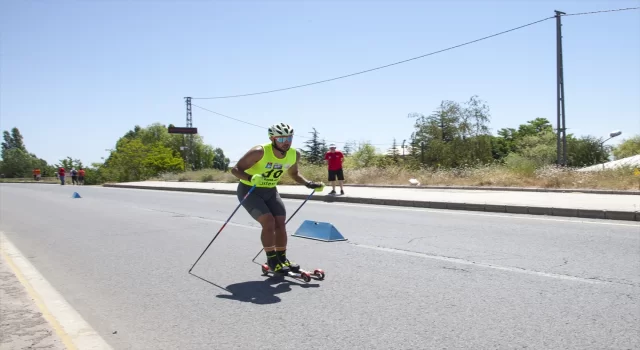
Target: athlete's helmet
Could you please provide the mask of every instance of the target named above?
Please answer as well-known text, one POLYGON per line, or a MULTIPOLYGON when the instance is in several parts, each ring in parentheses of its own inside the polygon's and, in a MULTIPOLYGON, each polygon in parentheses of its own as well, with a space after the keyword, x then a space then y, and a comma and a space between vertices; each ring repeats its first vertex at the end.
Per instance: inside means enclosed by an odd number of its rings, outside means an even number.
POLYGON ((294 129, 289 125, 285 123, 278 123, 273 125, 268 129, 268 133, 269 137, 276 136, 286 136, 293 135, 294 133, 294 129))

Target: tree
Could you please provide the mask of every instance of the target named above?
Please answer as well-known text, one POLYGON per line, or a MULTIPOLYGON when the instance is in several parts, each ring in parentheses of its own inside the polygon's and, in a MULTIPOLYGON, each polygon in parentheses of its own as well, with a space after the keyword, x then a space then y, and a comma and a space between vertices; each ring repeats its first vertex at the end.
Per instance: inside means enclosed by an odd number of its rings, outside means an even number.
POLYGON ((13 127, 10 131, 3 131, 3 139, 1 152, 2 162, 0 165, 0 172, 6 177, 31 177, 33 168, 40 168, 42 176, 53 176, 53 169, 42 159, 38 158, 35 154, 28 152, 24 142, 24 139, 17 127, 13 127))
POLYGON ((184 171, 184 163, 182 159, 174 154, 174 152, 159 141, 149 145, 145 145, 140 138, 126 139, 119 141, 117 148, 111 153, 109 164, 105 166, 105 173, 109 179, 121 182, 146 180, 146 179, 157 176, 162 173, 184 171))
MULTIPOLYGON (((154 123, 143 128, 137 125, 116 142, 116 148, 122 143, 128 140, 139 139, 143 145, 150 146, 159 143, 171 150, 175 157, 180 157, 190 164, 185 164, 185 169, 194 170, 210 169, 214 168, 222 170, 225 165, 229 163, 228 159, 223 158, 218 162, 216 162, 216 152, 213 146, 205 144, 201 135, 168 134, 168 129, 163 123, 154 123), (193 144, 189 144, 188 139, 193 138, 193 144)), ((109 166, 110 156, 104 164, 109 166)))
POLYGON ((346 142, 342 151, 345 157, 346 157, 350 156, 355 148, 355 142, 346 142))
POLYGON ((225 157, 223 150, 220 148, 215 148, 214 152, 215 154, 213 168, 216 169, 224 171, 228 171, 230 160, 229 158, 225 157))
POLYGON ((502 160, 509 154, 517 151, 517 147, 516 143, 517 139, 517 131, 512 128, 502 128, 497 132, 498 136, 491 138, 492 147, 492 155, 494 159, 498 160, 502 160))
POLYGON ((584 136, 580 138, 576 138, 570 134, 567 137, 567 165, 573 167, 582 167, 606 162, 609 156, 609 149, 600 146, 602 139, 591 136, 584 136))
POLYGON ((329 150, 328 146, 325 139, 323 138, 320 144, 320 150, 319 155, 320 153, 320 161, 321 163, 323 159, 324 161, 324 156, 329 150))
POLYGON ((321 164, 324 159, 324 154, 323 149, 327 147, 320 141, 318 132, 314 127, 312 132, 309 132, 313 135, 309 140, 305 142, 306 148, 302 150, 302 155, 305 160, 309 163, 314 164, 321 164))
POLYGON ((3 133, 2 151, 4 152, 5 151, 13 148, 13 141, 11 135, 8 131, 4 130, 3 133))
POLYGON ((376 150, 374 146, 367 142, 365 143, 361 143, 358 148, 353 154, 352 157, 355 163, 359 167, 364 167, 375 166, 377 161, 377 157, 376 150))
POLYGON ((537 159, 546 165, 549 152, 556 150, 552 140, 554 133, 551 123, 545 118, 537 118, 520 125, 517 130, 513 128, 503 128, 497 131, 497 136, 490 137, 491 150, 493 159, 503 161, 510 154, 516 153, 528 159, 537 159), (527 149, 529 148, 536 148, 535 150, 527 149), (541 156, 542 152, 546 156, 541 156), (540 143, 545 145, 543 148, 540 143), (542 161, 543 157, 546 160, 542 161))
POLYGON ((16 178, 31 177, 31 172, 34 167, 35 159, 30 154, 19 148, 11 148, 3 152, 2 168, 0 171, 5 177, 12 178, 16 178))
POLYGON ((399 154, 398 146, 396 140, 396 138, 393 138, 393 142, 391 148, 387 151, 387 155, 392 158, 393 161, 397 163, 400 152, 399 154))
POLYGON ((537 134, 530 134, 518 139, 516 143, 518 149, 516 153, 534 162, 536 166, 546 165, 555 163, 556 157, 556 136, 552 130, 543 129, 537 134))
POLYGON ((24 143, 23 137, 17 127, 13 127, 11 131, 12 144, 13 148, 16 148, 26 152, 27 151, 25 146, 24 143))
POLYGON ((62 168, 69 169, 73 168, 77 169, 84 168, 84 166, 81 160, 77 159, 73 159, 72 157, 68 156, 67 158, 63 159, 60 160, 59 163, 54 165, 57 168, 64 167, 62 168))
POLYGON ((10 132, 5 130, 3 133, 2 151, 13 149, 19 149, 25 152, 28 152, 24 144, 24 140, 22 135, 17 127, 13 127, 10 132))
POLYGON ((408 116, 416 119, 414 126, 415 129, 410 138, 411 152, 411 157, 416 162, 434 166, 453 167, 475 164, 482 164, 491 162, 494 156, 492 152, 492 140, 487 124, 489 120, 489 109, 485 103, 473 95, 469 100, 462 105, 454 101, 442 101, 437 109, 430 116, 414 113, 408 116))
POLYGON ((517 134, 517 138, 522 138, 527 136, 531 136, 540 135, 549 132, 553 133, 553 127, 548 119, 544 118, 536 118, 536 119, 529 121, 525 124, 520 125, 517 134))
POLYGON ((184 162, 180 157, 176 157, 172 151, 172 150, 165 146, 159 142, 157 142, 143 150, 146 153, 142 163, 144 170, 144 174, 148 177, 156 176, 164 172, 178 172, 184 170, 184 162))
POLYGON ((625 140, 618 146, 613 149, 613 154, 616 159, 620 159, 640 154, 640 135, 637 135, 625 140))
MULTIPOLYGON (((216 156, 214 148, 210 145, 205 144, 200 142, 196 143, 194 142, 191 162, 193 170, 210 169, 215 167, 215 160, 216 156)), ((175 152, 176 156, 180 153, 175 152)))

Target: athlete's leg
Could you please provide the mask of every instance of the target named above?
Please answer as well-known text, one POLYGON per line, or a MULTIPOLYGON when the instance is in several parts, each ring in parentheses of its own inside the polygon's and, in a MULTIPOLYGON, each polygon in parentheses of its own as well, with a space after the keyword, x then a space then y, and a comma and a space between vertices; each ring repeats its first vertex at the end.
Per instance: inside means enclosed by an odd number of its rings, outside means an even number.
POLYGON ((276 226, 275 221, 273 215, 269 214, 263 214, 256 218, 256 219, 260 224, 262 228, 261 235, 261 241, 266 252, 271 251, 275 251, 276 243, 276 237, 274 234, 276 226))
POLYGON ((275 243, 276 251, 279 252, 286 250, 287 244, 287 235, 285 222, 287 217, 283 215, 281 216, 274 216, 275 239, 275 243))
POLYGON ((280 262, 285 266, 290 268, 292 272, 297 272, 299 268, 298 264, 293 263, 287 259, 286 253, 288 240, 287 232, 285 223, 286 221, 286 208, 278 192, 276 190, 272 197, 266 202, 274 216, 275 226, 275 245, 276 253, 280 262))
MULTIPOLYGON (((261 240, 263 248, 267 257, 267 263, 272 270, 278 272, 287 270, 277 259, 275 250, 276 246, 275 235, 275 220, 267 203, 271 190, 269 189, 256 188, 244 201, 242 205, 253 218, 261 224, 261 240)), ((243 184, 239 182, 237 193, 238 200, 242 200, 251 187, 243 184)))

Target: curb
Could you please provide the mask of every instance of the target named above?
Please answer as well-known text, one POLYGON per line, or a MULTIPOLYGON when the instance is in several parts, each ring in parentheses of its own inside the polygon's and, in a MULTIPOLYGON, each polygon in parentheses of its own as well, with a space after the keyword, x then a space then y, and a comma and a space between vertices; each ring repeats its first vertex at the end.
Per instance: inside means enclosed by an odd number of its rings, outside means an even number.
MULTIPOLYGON (((587 209, 580 209, 507 205, 448 202, 419 201, 396 199, 380 199, 374 198, 350 197, 310 196, 309 200, 329 202, 337 202, 410 207, 423 208, 475 211, 502 213, 538 215, 599 219, 630 221, 640 221, 640 212, 626 211, 614 211, 587 209)), ((136 185, 102 184, 103 187, 123 188, 153 190, 221 194, 236 195, 236 190, 225 190, 177 187, 163 187, 136 185)), ((307 199, 308 194, 290 194, 280 192, 281 198, 292 199, 307 199)))
POLYGON ((586 189, 570 189, 566 188, 562 189, 546 188, 536 188, 514 187, 491 187, 469 186, 420 186, 386 185, 370 185, 356 184, 346 185, 343 186, 358 187, 391 188, 410 189, 421 189, 426 190, 430 189, 461 190, 476 190, 499 191, 530 192, 545 192, 568 193, 608 194, 625 195, 640 195, 640 191, 636 190, 608 190, 586 189))
MULTIPOLYGON (((609 194, 626 195, 640 195, 640 190, 609 190, 569 188, 544 188, 522 187, 494 187, 472 186, 436 186, 422 185, 418 186, 404 185, 378 185, 356 184, 344 184, 343 187, 360 187, 383 188, 414 189, 429 190, 429 189, 460 190, 475 190, 498 191, 532 192, 544 192, 567 193, 609 194)), ((185 181, 170 180, 172 181, 163 181, 168 183, 177 182, 197 183, 220 184, 228 184, 228 182, 219 182, 185 181)))
POLYGON ((19 184, 61 184, 58 182, 36 182, 34 181, 30 182, 26 181, 23 182, 19 181, 0 181, 0 184, 4 183, 19 184))

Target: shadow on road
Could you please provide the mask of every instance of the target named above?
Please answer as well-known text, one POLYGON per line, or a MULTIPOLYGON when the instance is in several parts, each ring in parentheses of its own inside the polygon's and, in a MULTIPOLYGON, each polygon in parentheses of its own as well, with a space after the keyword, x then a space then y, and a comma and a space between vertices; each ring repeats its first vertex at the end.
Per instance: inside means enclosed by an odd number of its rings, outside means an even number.
POLYGON ((248 281, 229 285, 225 288, 231 295, 222 294, 215 296, 222 299, 227 299, 263 305, 277 303, 282 300, 275 294, 278 294, 290 291, 292 285, 298 286, 304 288, 314 288, 319 287, 319 284, 310 284, 300 283, 281 277, 271 276, 263 281, 248 281))
POLYGON ((188 273, 199 279, 223 290, 231 294, 222 294, 215 296, 222 299, 227 299, 245 302, 250 302, 256 304, 272 304, 282 301, 276 294, 291 291, 291 285, 298 286, 304 288, 317 288, 320 284, 299 283, 281 276, 272 276, 262 281, 249 281, 228 285, 226 288, 205 279, 192 273, 188 273))

